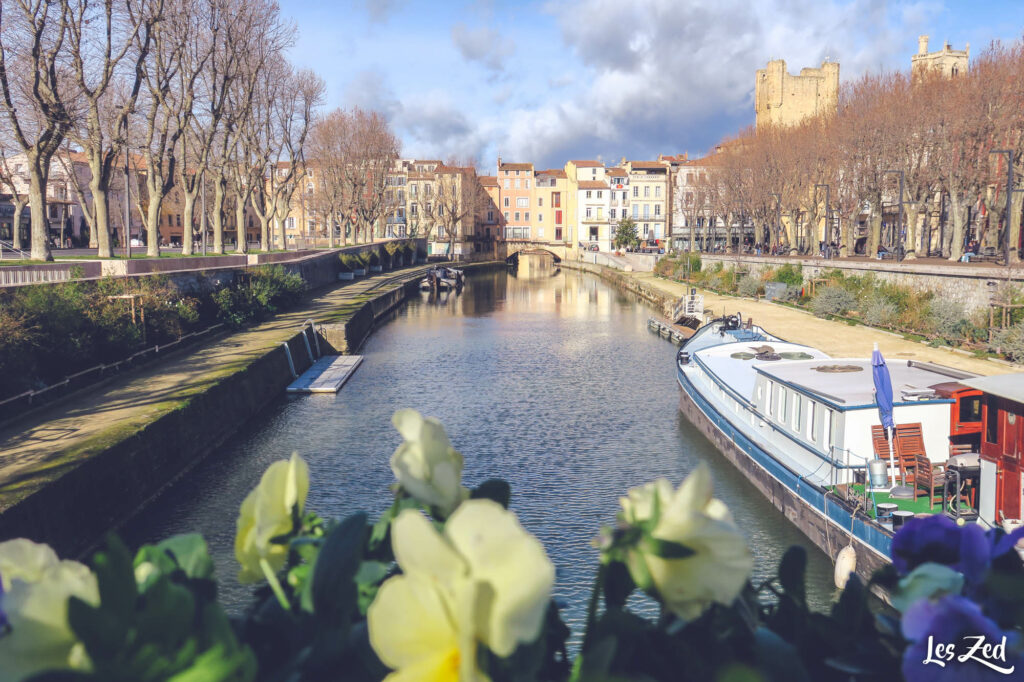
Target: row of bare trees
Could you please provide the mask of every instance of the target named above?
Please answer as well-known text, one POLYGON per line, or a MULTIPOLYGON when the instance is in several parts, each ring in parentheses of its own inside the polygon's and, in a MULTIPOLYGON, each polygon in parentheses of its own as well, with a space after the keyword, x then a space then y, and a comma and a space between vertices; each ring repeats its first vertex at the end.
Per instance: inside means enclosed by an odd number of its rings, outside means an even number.
POLYGON ((31 207, 31 257, 50 260, 46 219, 47 185, 54 163, 63 164, 88 225, 91 241, 100 256, 111 256, 111 191, 127 191, 121 173, 128 164, 140 179, 132 199, 145 224, 149 255, 158 255, 161 206, 174 188, 182 202, 183 253, 192 253, 197 201, 206 184, 210 185, 213 252, 223 253, 226 233, 234 228, 239 252, 246 249, 245 220, 248 205, 261 222, 261 249, 269 249, 271 225, 286 209, 302 168, 303 148, 325 85, 314 73, 293 68, 283 55, 296 39, 295 27, 282 19, 275 0, 0 0, 0 181, 12 191, 16 226, 25 200, 16 189, 19 181, 28 187, 27 199, 31 207), (88 175, 77 173, 72 159, 79 154, 88 166, 88 175), (23 160, 16 178, 13 158, 23 160))
POLYGON ((749 130, 722 144, 721 151, 706 160, 710 171, 700 193, 705 204, 728 224, 753 224, 759 241, 794 252, 818 250, 819 240, 835 244, 839 255, 853 255, 861 222, 867 222, 862 249, 872 256, 881 244, 905 249, 908 258, 935 252, 954 261, 960 258, 969 239, 1001 252, 1009 240, 1012 261, 1018 261, 1023 192, 1013 191, 1011 215, 1006 217, 1007 155, 994 150, 1012 151, 1015 178, 1022 178, 1021 163, 1024 158, 1024 40, 1009 44, 993 44, 971 63, 969 72, 946 79, 936 72, 868 74, 842 88, 836 115, 809 120, 797 126, 749 130), (889 225, 883 231, 883 213, 889 225))

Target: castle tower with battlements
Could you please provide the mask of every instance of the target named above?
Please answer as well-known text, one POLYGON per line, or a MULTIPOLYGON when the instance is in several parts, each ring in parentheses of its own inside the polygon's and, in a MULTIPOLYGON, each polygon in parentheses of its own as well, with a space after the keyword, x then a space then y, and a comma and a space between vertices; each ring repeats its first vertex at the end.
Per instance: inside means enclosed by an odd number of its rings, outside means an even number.
POLYGON ((943 49, 932 52, 928 52, 929 35, 921 35, 918 40, 919 44, 918 53, 911 57, 912 77, 919 77, 928 70, 937 70, 943 77, 950 78, 967 73, 969 62, 969 42, 964 50, 953 50, 948 42, 944 43, 943 49))
POLYGON ((837 109, 839 82, 839 64, 827 60, 818 68, 804 68, 795 76, 788 73, 785 60, 769 61, 765 68, 757 71, 755 89, 755 109, 757 130, 774 125, 794 125, 807 118, 834 113, 837 109))

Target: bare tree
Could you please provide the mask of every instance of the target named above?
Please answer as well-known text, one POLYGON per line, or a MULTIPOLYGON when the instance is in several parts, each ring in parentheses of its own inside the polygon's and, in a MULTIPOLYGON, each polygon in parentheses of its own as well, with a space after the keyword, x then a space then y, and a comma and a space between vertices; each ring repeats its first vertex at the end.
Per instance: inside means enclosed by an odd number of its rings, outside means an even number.
MULTIPOLYGON (((434 168, 435 180, 430 200, 424 203, 424 218, 432 222, 440 240, 448 241, 448 257, 454 260, 456 243, 474 235, 475 221, 480 207, 487 197, 486 193, 473 166, 444 165, 434 168)), ((451 160, 453 164, 459 162, 451 160)))
POLYGON ((343 209, 346 215, 356 215, 354 238, 358 243, 360 228, 367 241, 373 240, 372 231, 379 218, 385 215, 388 207, 386 199, 388 175, 400 151, 400 142, 383 116, 378 112, 355 108, 347 113, 350 130, 344 138, 345 146, 343 153, 344 201, 343 209))
POLYGON ((67 6, 46 0, 10 0, 0 4, 0 93, 3 110, 11 136, 26 157, 31 211, 31 258, 41 260, 52 260, 49 244, 46 204, 48 179, 53 155, 58 151, 71 124, 71 116, 66 106, 67 64, 65 49, 69 19, 67 6))
POLYGON ((0 183, 11 195, 11 202, 14 209, 12 219, 12 248, 19 250, 23 248, 20 225, 23 211, 28 202, 28 194, 21 194, 21 190, 27 183, 27 177, 22 164, 9 158, 8 152, 0 144, 0 183))

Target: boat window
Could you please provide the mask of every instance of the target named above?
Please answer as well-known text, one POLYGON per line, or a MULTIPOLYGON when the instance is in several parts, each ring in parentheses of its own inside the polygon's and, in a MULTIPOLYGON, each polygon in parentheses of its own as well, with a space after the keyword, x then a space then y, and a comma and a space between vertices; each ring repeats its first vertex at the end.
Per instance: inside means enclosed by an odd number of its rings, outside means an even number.
POLYGON ((812 400, 808 400, 807 429, 807 436, 810 441, 814 442, 816 441, 814 424, 816 403, 812 400))
POLYGON ((786 419, 787 409, 787 393, 788 393, 784 387, 780 386, 779 389, 779 396, 778 401, 779 405, 778 418, 779 422, 784 424, 786 419))
POLYGON ((795 393, 793 404, 793 414, 792 427, 794 431, 799 432, 803 398, 795 393))
POLYGON ((832 418, 835 413, 831 410, 826 410, 823 419, 823 427, 822 440, 823 444, 831 444, 832 418))
POLYGON ((960 400, 959 411, 959 422, 981 422, 981 396, 964 397, 960 400))
POLYGON ((774 383, 769 381, 767 391, 767 399, 765 409, 765 414, 769 416, 772 414, 773 405, 774 383))
POLYGON ((836 412, 831 410, 830 409, 828 421, 829 433, 828 438, 822 439, 828 442, 830 448, 834 448, 836 444, 837 431, 836 426, 836 412))
POLYGON ((997 402, 995 398, 989 397, 986 402, 986 413, 985 436, 986 442, 994 444, 998 442, 998 414, 999 414, 997 402))

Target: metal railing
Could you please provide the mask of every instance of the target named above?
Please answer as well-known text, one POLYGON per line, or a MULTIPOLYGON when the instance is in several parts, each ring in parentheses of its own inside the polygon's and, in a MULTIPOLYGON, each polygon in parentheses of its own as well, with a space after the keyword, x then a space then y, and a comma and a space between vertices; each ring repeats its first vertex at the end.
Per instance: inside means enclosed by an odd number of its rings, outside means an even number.
POLYGON ((22 250, 14 248, 13 243, 8 241, 0 240, 0 258, 2 260, 5 250, 17 253, 21 259, 30 259, 30 253, 22 250))

